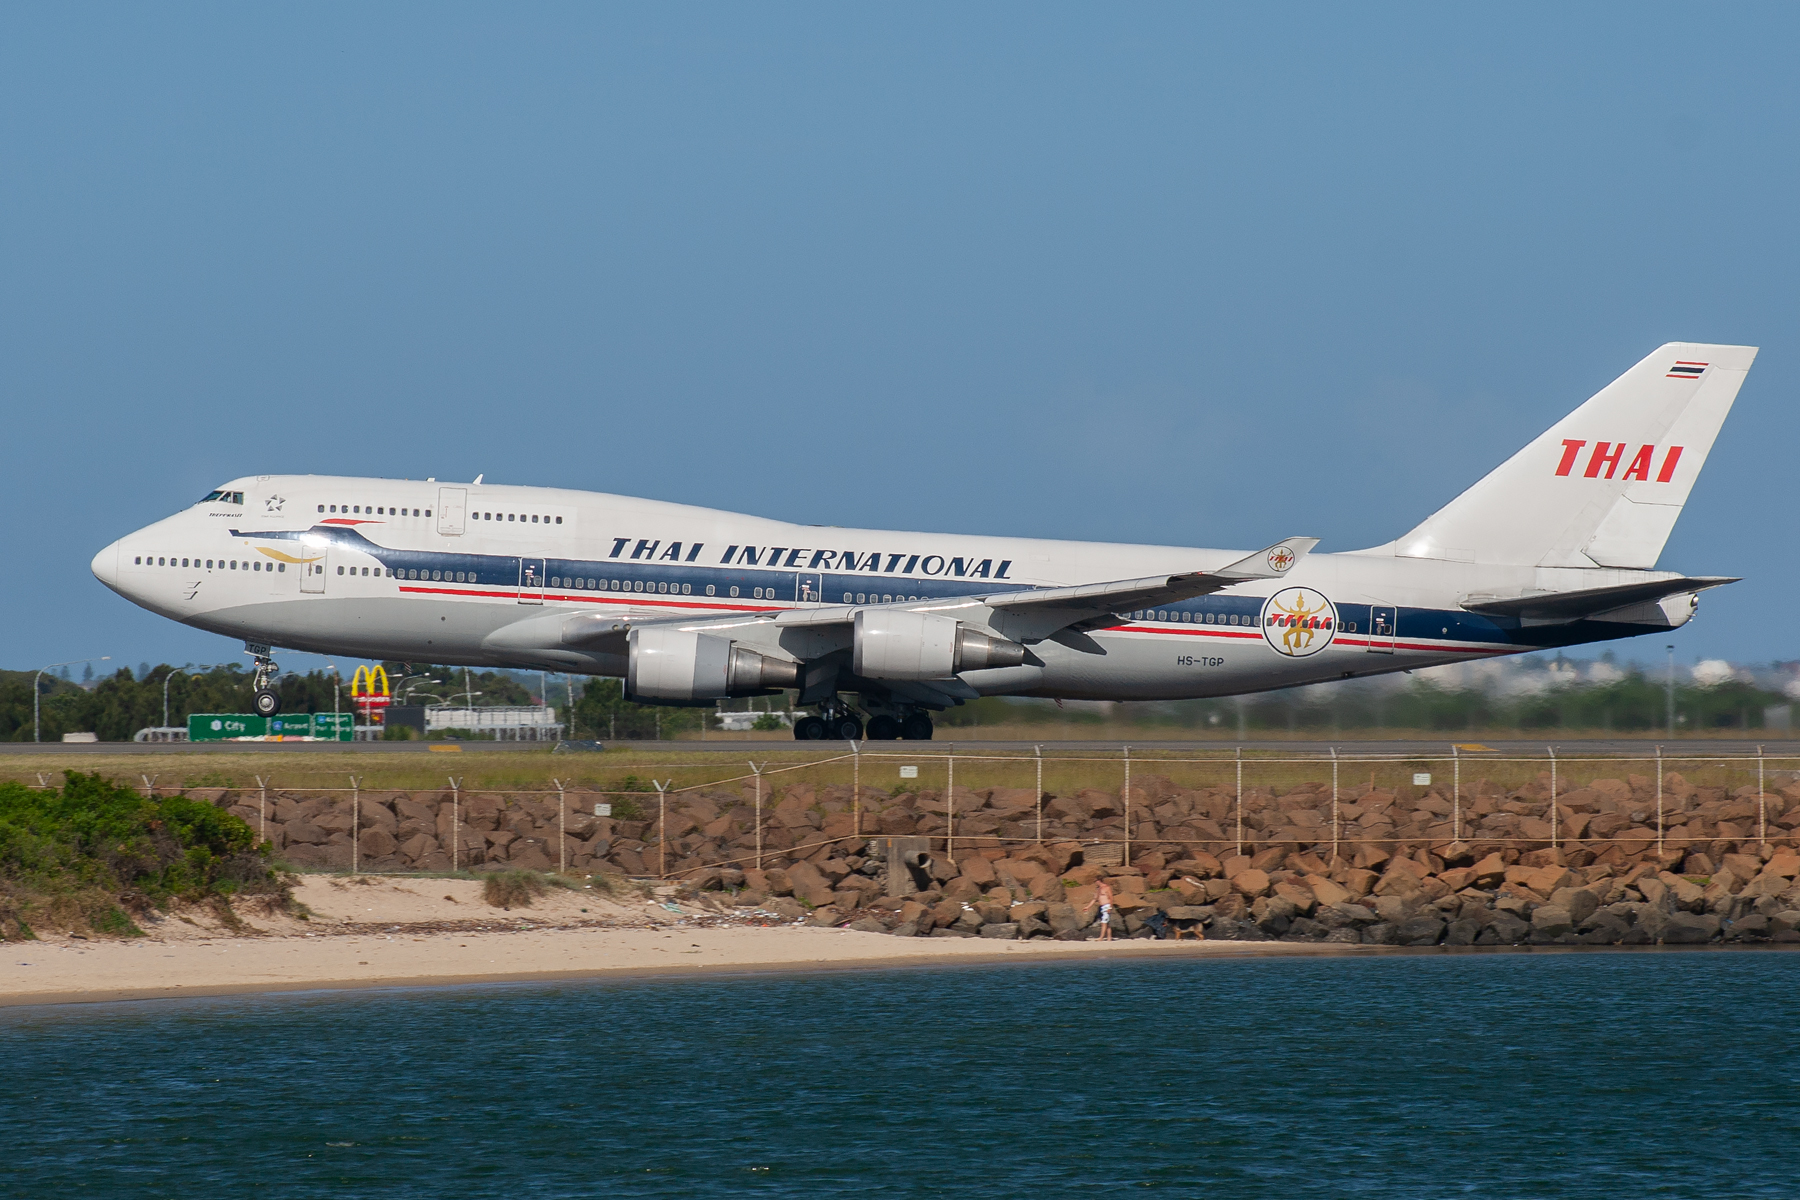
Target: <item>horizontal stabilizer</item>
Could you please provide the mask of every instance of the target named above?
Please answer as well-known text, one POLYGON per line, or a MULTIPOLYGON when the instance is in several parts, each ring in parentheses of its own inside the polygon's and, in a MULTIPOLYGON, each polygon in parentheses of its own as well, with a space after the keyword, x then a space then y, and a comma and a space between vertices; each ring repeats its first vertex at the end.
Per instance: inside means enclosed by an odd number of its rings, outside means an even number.
POLYGON ((1540 622, 1567 622, 1595 616, 1628 607, 1738 582, 1734 577, 1679 577, 1647 582, 1563 592, 1544 592, 1512 597, 1468 596, 1461 602, 1464 610, 1482 615, 1540 622))

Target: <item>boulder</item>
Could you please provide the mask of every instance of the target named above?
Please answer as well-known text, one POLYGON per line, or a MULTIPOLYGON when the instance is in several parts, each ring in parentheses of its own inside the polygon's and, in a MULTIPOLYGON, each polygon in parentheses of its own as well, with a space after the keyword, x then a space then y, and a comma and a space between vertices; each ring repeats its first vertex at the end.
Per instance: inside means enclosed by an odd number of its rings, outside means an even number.
POLYGON ((1436 945, 1442 938, 1446 929, 1446 922, 1437 916, 1422 915, 1402 921, 1395 929, 1396 945, 1421 946, 1436 945))
POLYGON ((1519 944, 1527 940, 1531 935, 1532 925, 1509 912, 1499 911, 1492 916, 1484 930, 1484 935, 1491 933, 1494 938, 1494 944, 1519 944))
POLYGON ((993 864, 983 856, 976 854, 960 856, 957 864, 960 869, 961 878, 968 880, 985 889, 996 883, 997 879, 993 864))
POLYGON ((1302 877, 1302 882, 1311 890, 1318 905, 1327 906, 1346 902, 1352 898, 1348 890, 1321 874, 1309 874, 1302 877))
POLYGON ((1666 944, 1699 944, 1709 942, 1720 933, 1722 923, 1718 916, 1710 914, 1696 914, 1685 912, 1676 912, 1669 916, 1660 933, 1660 940, 1666 944))
POLYGON ((1005 940, 1014 940, 1020 936, 1020 924, 1012 922, 987 923, 979 929, 979 936, 986 939, 1005 940))
POLYGON ((1472 946, 1484 927, 1482 923, 1471 919, 1457 919, 1449 923, 1445 932, 1444 944, 1454 946, 1472 946))
POLYGON ((398 849, 398 843, 391 833, 382 828, 373 828, 363 831, 358 839, 361 854, 369 858, 384 858, 395 853, 398 849))
POLYGON ((1474 873, 1473 885, 1484 888, 1496 887, 1505 879, 1506 865, 1500 853, 1496 852, 1489 854, 1476 863, 1472 869, 1474 873))
POLYGON ((808 919, 807 923, 812 926, 823 927, 834 927, 843 920, 843 912, 834 906, 828 905, 814 909, 808 919))
POLYGON ((1531 916, 1531 924, 1534 936, 1545 939, 1552 939, 1564 936, 1573 932, 1576 924, 1569 910, 1553 903, 1536 907, 1531 916))
POLYGON ((1599 901, 1594 892, 1586 888, 1565 887, 1555 890, 1549 897, 1550 905, 1565 910, 1574 925, 1580 926, 1599 909, 1599 901))
POLYGON ((1245 869, 1230 877, 1231 888, 1239 894, 1249 898, 1261 897, 1267 894, 1270 886, 1269 876, 1263 871, 1256 869, 1245 869))
POLYGON ((288 847, 324 845, 329 839, 329 833, 312 822, 301 819, 289 822, 282 828, 288 847))
POLYGON ((807 915, 807 910, 791 897, 780 896, 770 899, 764 906, 765 910, 784 921, 799 921, 807 915))
POLYGON ((1272 892, 1291 903, 1300 916, 1310 916, 1318 902, 1317 898, 1313 890, 1296 883, 1284 881, 1273 885, 1272 892))

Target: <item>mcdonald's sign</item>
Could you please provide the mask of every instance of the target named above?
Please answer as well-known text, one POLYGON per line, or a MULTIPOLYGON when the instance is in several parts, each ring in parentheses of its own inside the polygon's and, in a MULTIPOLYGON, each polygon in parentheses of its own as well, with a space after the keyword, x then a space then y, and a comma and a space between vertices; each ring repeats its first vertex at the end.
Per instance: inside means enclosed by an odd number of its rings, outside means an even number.
POLYGON ((372 715, 374 710, 385 708, 391 703, 390 684, 384 668, 378 664, 372 667, 358 666, 352 676, 350 690, 352 703, 367 715, 372 715))

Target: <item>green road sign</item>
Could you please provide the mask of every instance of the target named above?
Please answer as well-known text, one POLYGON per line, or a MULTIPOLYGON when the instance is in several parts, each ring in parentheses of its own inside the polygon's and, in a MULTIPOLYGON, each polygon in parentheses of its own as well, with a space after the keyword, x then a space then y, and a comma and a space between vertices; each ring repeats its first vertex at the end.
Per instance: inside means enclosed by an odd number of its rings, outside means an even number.
POLYGON ((353 713, 319 713, 311 714, 312 736, 326 740, 353 741, 355 734, 353 713))
POLYGON ((265 736, 268 732, 268 720, 259 716, 247 714, 191 714, 188 719, 189 738, 191 742, 227 740, 232 738, 265 736))

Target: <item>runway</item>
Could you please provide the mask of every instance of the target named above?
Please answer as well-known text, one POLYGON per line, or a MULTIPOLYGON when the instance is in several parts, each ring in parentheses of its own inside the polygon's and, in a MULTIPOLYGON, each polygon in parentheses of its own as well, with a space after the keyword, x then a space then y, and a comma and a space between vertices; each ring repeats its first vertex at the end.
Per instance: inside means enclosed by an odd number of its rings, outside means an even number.
MULTIPOLYGON (((1800 738, 1759 742, 1742 739, 1698 739, 1663 742, 1641 739, 1578 736, 1450 741, 1413 738, 1342 740, 1112 740, 1078 739, 1041 741, 954 739, 860 743, 862 753, 924 757, 1001 755, 1029 757, 1040 750, 1046 756, 1084 755, 1153 758, 1181 756, 1229 758, 1237 754, 1330 758, 1334 751, 1340 759, 1395 758, 1446 759, 1456 756, 1469 758, 1544 757, 1549 749, 1564 757, 1655 758, 1659 744, 1665 758, 1755 758, 1760 750, 1767 758, 1800 758, 1800 738)), ((457 752, 452 747, 485 753, 549 754, 550 743, 372 741, 368 742, 66 743, 0 743, 0 754, 93 758, 123 755, 189 756, 215 754, 326 754, 413 755, 457 752)), ((605 750, 617 754, 717 753, 721 754, 813 752, 822 757, 852 752, 849 743, 765 739, 735 740, 722 738, 605 742, 605 750)))

